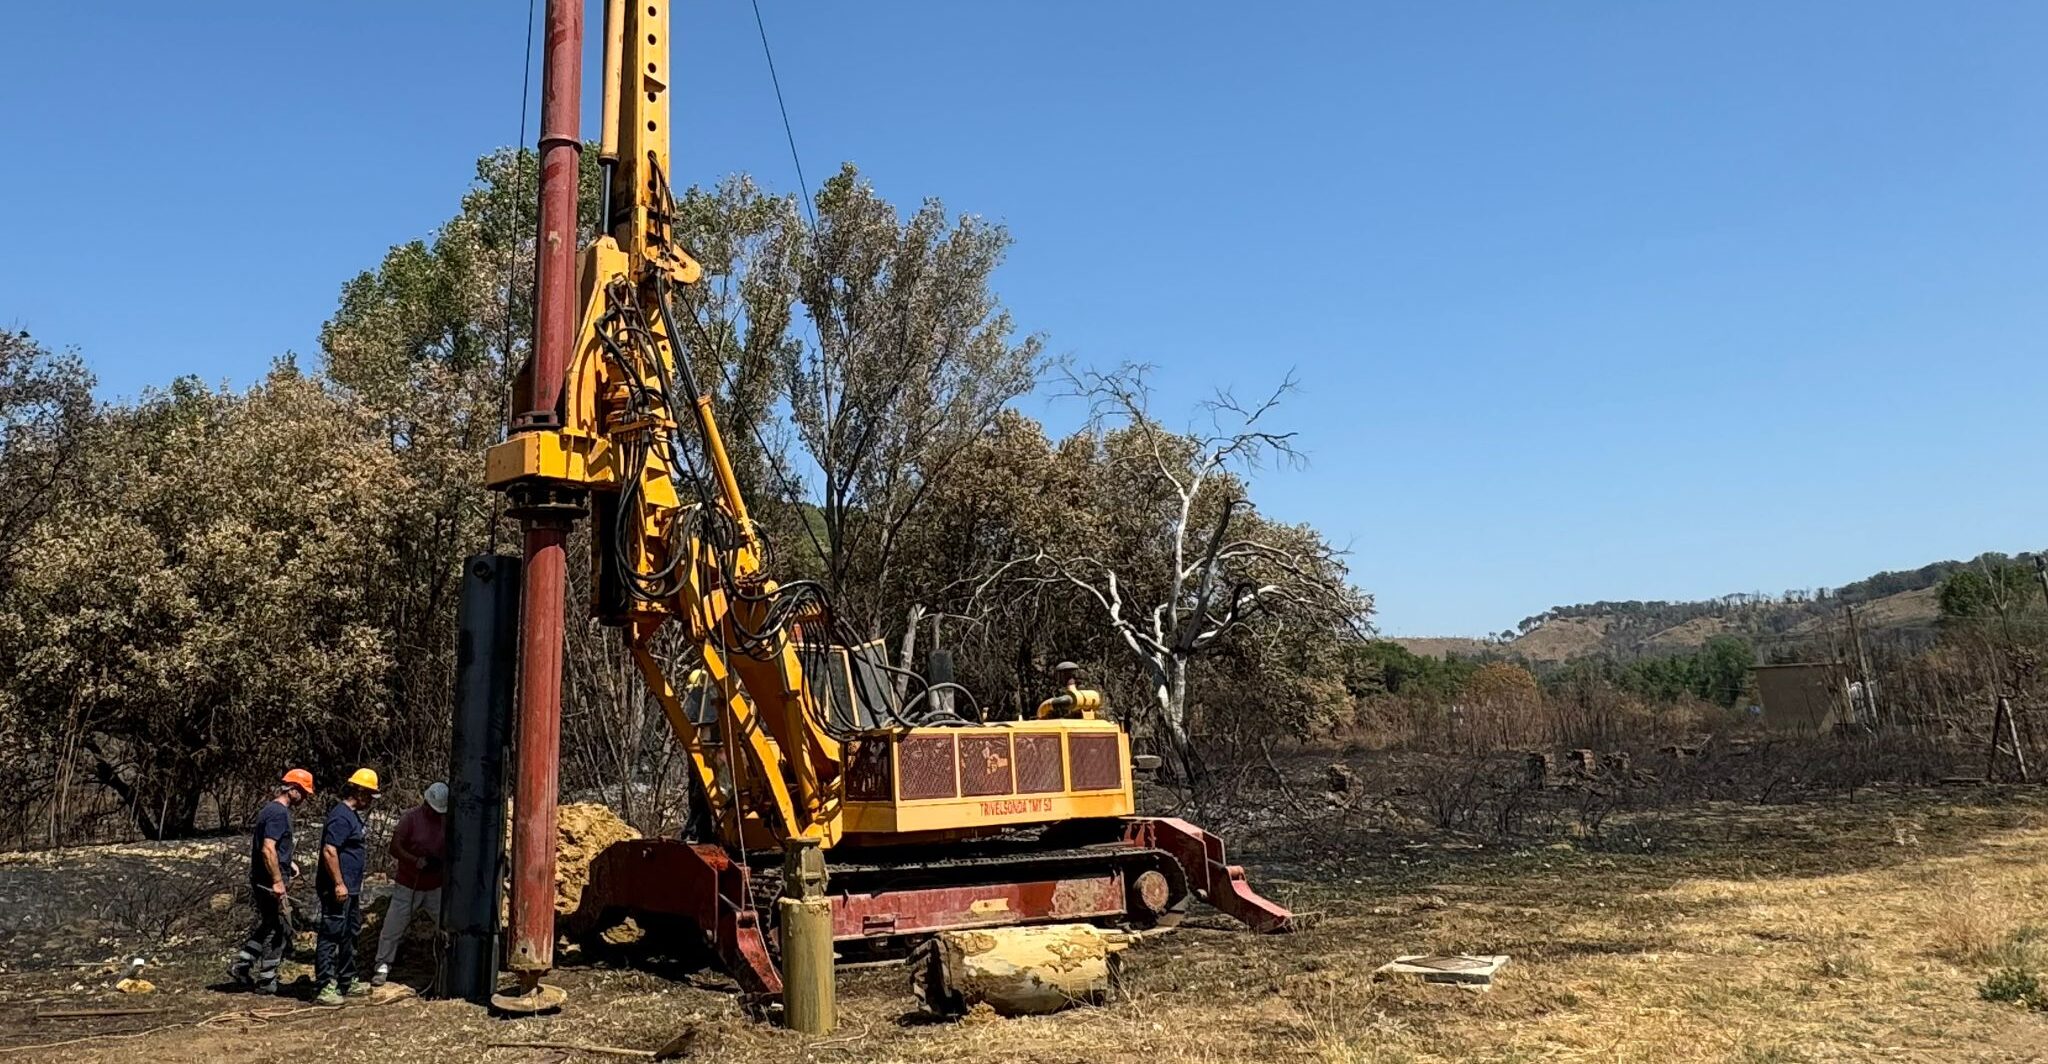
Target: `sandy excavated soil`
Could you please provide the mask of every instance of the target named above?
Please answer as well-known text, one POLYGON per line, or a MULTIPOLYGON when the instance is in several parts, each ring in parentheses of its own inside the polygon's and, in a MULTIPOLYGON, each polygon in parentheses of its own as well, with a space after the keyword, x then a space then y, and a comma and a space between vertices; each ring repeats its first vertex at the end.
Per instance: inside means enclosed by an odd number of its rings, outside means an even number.
POLYGON ((640 833, 622 820, 609 808, 593 803, 576 803, 559 807, 557 817, 558 844, 556 873, 557 885, 556 912, 565 914, 575 911, 588 880, 588 867, 603 850, 616 842, 640 838, 640 833))

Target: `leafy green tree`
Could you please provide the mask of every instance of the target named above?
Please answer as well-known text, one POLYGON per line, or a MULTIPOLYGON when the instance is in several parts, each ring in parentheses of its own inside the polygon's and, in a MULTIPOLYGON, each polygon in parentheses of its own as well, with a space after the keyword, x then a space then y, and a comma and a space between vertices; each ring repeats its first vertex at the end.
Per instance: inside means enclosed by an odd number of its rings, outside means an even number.
POLYGON ((1697 672, 1691 693, 1703 700, 1729 707, 1736 706, 1750 686, 1751 670, 1755 662, 1755 652, 1748 640, 1734 636, 1716 636, 1708 641, 1695 658, 1697 672))
POLYGON ((1942 617, 1951 620, 1979 620, 2005 617, 2026 606, 2037 593, 2036 579, 2028 569, 2018 564, 1995 562, 1954 570, 1939 585, 1937 600, 1942 617))
POLYGON ((1398 643, 1387 640, 1366 640, 1347 649, 1347 687, 1354 698, 1368 698, 1383 694, 1418 700, 1429 704, 1444 705, 1455 699, 1479 666, 1475 661, 1455 656, 1440 658, 1415 654, 1398 643))

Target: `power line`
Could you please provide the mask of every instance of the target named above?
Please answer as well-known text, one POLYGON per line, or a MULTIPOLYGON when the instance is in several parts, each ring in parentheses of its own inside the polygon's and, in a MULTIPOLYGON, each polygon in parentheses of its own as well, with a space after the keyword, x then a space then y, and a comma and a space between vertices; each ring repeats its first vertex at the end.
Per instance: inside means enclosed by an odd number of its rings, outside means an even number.
MULTIPOLYGON (((533 35, 535 20, 535 0, 529 0, 524 47, 522 53, 522 85, 518 138, 515 142, 513 161, 513 202, 511 208, 515 218, 524 185, 524 159, 533 62, 533 35)), ((513 237, 506 267, 504 325, 501 349, 505 360, 503 388, 504 402, 503 427, 508 428, 516 411, 511 409, 513 392, 514 288, 517 276, 517 239, 513 237)), ((488 550, 495 554, 504 495, 494 491, 488 534, 488 550)))
POLYGON ((769 42, 760 8, 759 0, 751 0, 752 9, 778 106, 799 185, 800 197, 814 232, 817 226, 815 211, 808 191, 809 187, 802 168, 801 161, 769 42))

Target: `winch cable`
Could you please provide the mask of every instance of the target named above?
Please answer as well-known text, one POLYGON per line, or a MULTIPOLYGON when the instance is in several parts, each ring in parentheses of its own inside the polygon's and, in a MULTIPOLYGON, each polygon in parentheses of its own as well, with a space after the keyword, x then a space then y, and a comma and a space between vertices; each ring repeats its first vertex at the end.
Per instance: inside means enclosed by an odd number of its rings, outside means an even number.
MULTIPOLYGON (((501 432, 508 431, 513 415, 513 380, 516 372, 513 359, 514 331, 514 292, 518 257, 516 244, 507 256, 505 270, 504 324, 501 343, 502 372, 501 393, 504 397, 500 422, 501 432)), ((535 19, 535 0, 529 0, 526 23, 525 43, 522 52, 522 83, 519 130, 513 154, 513 204, 524 202, 524 161, 533 61, 533 34, 535 19)), ((494 492, 487 532, 487 553, 496 554, 505 497, 502 492, 494 492)), ((500 204, 507 202, 500 196, 500 204)))

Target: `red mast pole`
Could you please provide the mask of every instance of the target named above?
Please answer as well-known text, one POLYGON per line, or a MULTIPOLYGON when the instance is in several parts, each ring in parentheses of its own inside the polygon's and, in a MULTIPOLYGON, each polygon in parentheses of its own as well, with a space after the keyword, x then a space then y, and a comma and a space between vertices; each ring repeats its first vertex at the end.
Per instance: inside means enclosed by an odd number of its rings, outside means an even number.
MULTIPOLYGON (((509 965, 528 989, 552 966, 562 665, 566 576, 565 543, 572 519, 549 514, 524 521, 525 578, 520 610, 520 657, 510 919, 509 965)), ((514 416, 513 432, 560 428, 559 404, 578 327, 576 270, 583 7, 581 0, 547 0, 543 60, 536 312, 529 409, 514 416)))

